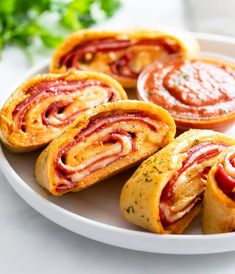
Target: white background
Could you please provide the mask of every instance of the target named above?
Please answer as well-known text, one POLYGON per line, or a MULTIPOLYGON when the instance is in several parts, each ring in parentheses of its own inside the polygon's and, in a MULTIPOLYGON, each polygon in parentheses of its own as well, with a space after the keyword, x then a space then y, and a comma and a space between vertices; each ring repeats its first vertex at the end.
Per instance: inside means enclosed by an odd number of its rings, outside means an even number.
MULTIPOLYGON (((11 188, 0 171, 0 274, 7 274, 23 273, 27 274, 50 273, 119 273, 182 273, 235 273, 235 252, 213 255, 184 256, 152 254, 126 250, 110 246, 87 239, 64 229, 46 219, 26 204, 11 188)), ((188 18, 184 19, 184 9, 181 1, 175 0, 146 0, 142 1, 132 0, 125 0, 123 8, 110 22, 106 22, 103 26, 110 27, 154 26, 160 24, 164 24, 187 28, 189 25, 188 18)), ((27 60, 20 50, 14 48, 6 49, 0 62, 0 92, 2 93, 17 81, 29 68, 27 60)), ((40 62, 49 55, 36 52, 35 63, 40 62)))

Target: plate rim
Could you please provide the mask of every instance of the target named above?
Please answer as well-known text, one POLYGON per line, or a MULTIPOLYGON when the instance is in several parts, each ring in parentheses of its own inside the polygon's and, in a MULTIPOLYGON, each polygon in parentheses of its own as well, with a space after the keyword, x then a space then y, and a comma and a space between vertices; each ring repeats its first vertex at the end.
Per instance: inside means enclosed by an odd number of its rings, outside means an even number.
MULTIPOLYGON (((204 235, 183 235, 168 234, 163 235, 142 231, 137 231, 103 223, 81 216, 59 206, 50 201, 32 189, 16 172, 7 159, 2 149, 2 143, 0 149, 0 168, 6 180, 17 193, 24 200, 33 208, 48 219, 61 226, 73 232, 88 238, 111 245, 129 249, 147 252, 166 254, 208 254, 226 252, 235 250, 232 243, 235 238, 234 232, 220 234, 204 235), (184 247, 177 246, 184 240, 184 247), (136 241, 139 238, 144 241, 136 241)), ((218 35, 202 33, 193 33, 197 39, 216 41, 224 43, 235 44, 235 38, 218 35)), ((48 66, 50 58, 30 69, 21 79, 17 84, 18 85, 41 70, 48 66)), ((11 87, 5 94, 5 96, 1 96, 1 101, 8 97, 13 89, 11 87)))

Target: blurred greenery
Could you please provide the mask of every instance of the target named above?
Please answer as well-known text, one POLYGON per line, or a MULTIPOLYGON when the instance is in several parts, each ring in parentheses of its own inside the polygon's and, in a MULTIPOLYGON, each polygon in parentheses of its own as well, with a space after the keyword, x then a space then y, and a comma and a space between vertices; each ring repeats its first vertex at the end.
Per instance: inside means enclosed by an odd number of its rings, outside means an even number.
POLYGON ((27 51, 27 47, 39 39, 44 46, 53 48, 58 46, 69 32, 78 30, 83 28, 87 28, 95 24, 112 16, 120 6, 120 0, 35 0, 1 0, 0 7, 0 52, 8 45, 18 45, 27 51))

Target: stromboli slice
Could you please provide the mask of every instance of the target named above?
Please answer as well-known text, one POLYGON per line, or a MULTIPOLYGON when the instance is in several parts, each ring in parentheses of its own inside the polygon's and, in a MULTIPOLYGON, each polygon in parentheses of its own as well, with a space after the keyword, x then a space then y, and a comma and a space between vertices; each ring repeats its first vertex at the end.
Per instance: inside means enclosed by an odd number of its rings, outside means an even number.
POLYGON ((217 160, 215 164, 212 168, 208 176, 206 191, 205 190, 203 205, 203 218, 202 222, 203 226, 203 233, 221 233, 230 232, 235 230, 235 146, 228 148, 217 160))
POLYGON ((0 113, 1 139, 7 146, 10 149, 15 152, 22 152, 34 150, 48 143, 60 134, 77 116, 81 112, 89 108, 112 101, 127 99, 126 93, 118 82, 106 75, 94 72, 82 72, 71 70, 62 75, 54 74, 46 74, 36 76, 26 82, 17 89, 11 96, 4 105, 0 113))
POLYGON ((54 195, 61 195, 70 191, 79 191, 95 183, 132 166, 151 155, 174 139, 175 131, 175 125, 173 120, 167 111, 153 104, 137 101, 126 100, 105 104, 81 113, 69 128, 62 135, 57 138, 42 152, 37 161, 35 172, 37 181, 45 188, 54 195))
POLYGON ((61 47, 58 48, 53 57, 50 66, 51 71, 60 73, 70 68, 74 68, 82 70, 92 70, 106 73, 117 79, 124 87, 132 88, 136 88, 136 81, 139 74, 143 69, 157 59, 171 54, 180 53, 185 56, 195 56, 199 47, 197 42, 190 34, 177 30, 168 30, 161 29, 157 30, 135 30, 128 32, 117 32, 94 30, 84 30, 73 34, 65 40, 61 47))
POLYGON ((157 153, 145 160, 124 186, 120 198, 120 208, 123 215, 127 221, 151 231, 158 233, 182 233, 196 215, 200 212, 202 199, 206 184, 207 174, 209 170, 216 160, 216 157, 228 146, 235 145, 235 139, 220 133, 208 130, 191 130, 181 135, 157 153))

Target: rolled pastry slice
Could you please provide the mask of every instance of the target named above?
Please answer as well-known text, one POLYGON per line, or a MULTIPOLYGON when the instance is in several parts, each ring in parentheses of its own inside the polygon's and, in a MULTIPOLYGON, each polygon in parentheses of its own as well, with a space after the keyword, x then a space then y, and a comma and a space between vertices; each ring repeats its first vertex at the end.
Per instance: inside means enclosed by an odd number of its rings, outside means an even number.
POLYGON ((151 231, 158 233, 182 233, 192 220, 201 211, 202 197, 205 189, 208 171, 214 163, 218 155, 228 146, 235 144, 235 139, 214 131, 206 130, 191 130, 184 133, 178 137, 172 142, 161 150, 143 162, 137 170, 124 186, 120 198, 120 208, 123 215, 127 221, 151 231))
POLYGON ((71 125, 66 132, 53 141, 41 154, 38 159, 36 165, 36 178, 39 183, 54 195, 61 195, 70 191, 76 192, 81 190, 108 177, 132 166, 151 155, 174 139, 175 131, 175 125, 173 120, 167 111, 153 104, 137 101, 132 101, 126 100, 105 104, 86 111, 78 116, 76 120, 71 125))
POLYGON ((83 70, 92 70, 106 73, 117 79, 124 87, 132 88, 136 88, 136 81, 139 74, 143 69, 157 59, 173 54, 180 53, 185 56, 195 56, 199 48, 197 41, 189 34, 181 31, 163 30, 138 30, 130 32, 117 32, 94 30, 84 30, 73 34, 67 38, 60 48, 56 51, 52 59, 50 66, 51 71, 60 73, 72 68, 83 70))
POLYGON ((92 72, 80 72, 73 70, 60 75, 56 74, 49 74, 39 75, 27 81, 14 92, 4 105, 0 113, 0 131, 1 139, 7 146, 11 150, 15 152, 22 152, 31 151, 47 144, 56 137, 76 118, 78 114, 92 107, 108 102, 127 99, 126 93, 118 82, 110 77, 103 74, 92 72))
POLYGON ((228 148, 218 159, 215 164, 212 168, 208 176, 207 185, 204 197, 203 206, 203 233, 219 233, 230 232, 235 230, 235 146, 228 148))

